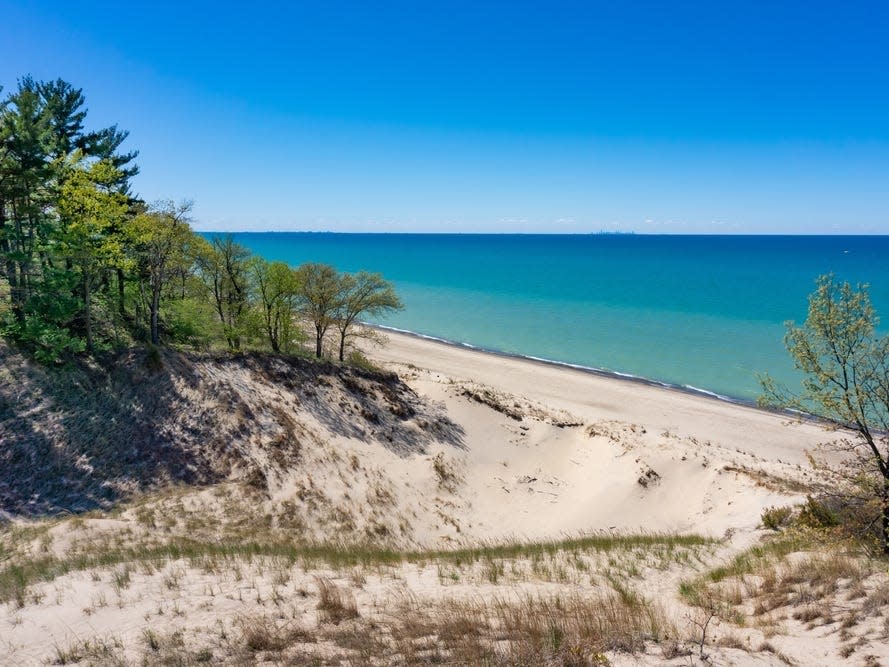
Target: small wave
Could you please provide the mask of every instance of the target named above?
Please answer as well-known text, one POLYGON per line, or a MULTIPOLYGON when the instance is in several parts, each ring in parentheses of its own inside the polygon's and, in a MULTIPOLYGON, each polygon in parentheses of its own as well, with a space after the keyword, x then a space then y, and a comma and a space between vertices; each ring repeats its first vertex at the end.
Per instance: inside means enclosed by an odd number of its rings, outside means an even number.
POLYGON ((737 402, 736 400, 726 396, 704 389, 700 388, 690 385, 682 385, 682 388, 690 391, 694 393, 698 393, 713 397, 723 401, 734 403, 737 402))
POLYGON ((689 393, 714 399, 732 404, 755 406, 753 401, 729 397, 715 392, 690 385, 683 385, 671 383, 623 372, 518 353, 512 353, 430 335, 390 326, 363 322, 362 324, 376 328, 448 345, 496 355, 504 357, 531 361, 548 365, 566 368, 610 378, 645 384, 651 386, 689 393))

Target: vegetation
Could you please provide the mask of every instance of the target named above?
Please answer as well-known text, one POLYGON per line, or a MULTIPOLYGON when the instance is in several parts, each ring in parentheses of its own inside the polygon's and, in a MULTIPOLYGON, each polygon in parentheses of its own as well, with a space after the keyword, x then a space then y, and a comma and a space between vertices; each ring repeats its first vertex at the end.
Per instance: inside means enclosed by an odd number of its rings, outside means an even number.
POLYGON ((377 316, 393 310, 402 309, 403 305, 392 287, 381 275, 362 271, 353 275, 342 276, 339 303, 334 323, 339 333, 339 360, 343 362, 347 338, 354 330, 353 325, 360 316, 377 316))
POLYGON ((840 453, 839 463, 822 463, 838 480, 837 494, 846 502, 845 514, 866 531, 876 526, 882 551, 889 555, 889 336, 879 336, 876 331, 878 320, 865 286, 836 282, 832 275, 819 277, 816 289, 809 298, 808 317, 801 327, 789 321, 785 342, 797 368, 804 373, 802 389, 792 393, 766 376, 763 381, 764 404, 818 416, 830 428, 838 432, 838 438, 829 446, 840 453))
POLYGON ((59 529, 13 528, 0 534, 11 556, 0 570, 0 595, 14 613, 25 615, 42 601, 76 599, 88 616, 110 606, 122 615, 143 619, 139 635, 76 636, 55 648, 56 663, 83 661, 104 664, 251 664, 269 662, 292 664, 609 664, 604 652, 641 652, 662 641, 683 641, 683 632, 661 605, 636 590, 648 574, 668 574, 676 564, 698 563, 719 546, 715 541, 692 535, 585 535, 543 543, 511 542, 455 550, 399 551, 363 544, 302 544, 256 521, 250 522, 256 541, 177 539, 159 527, 146 532, 107 532, 88 516, 62 520, 75 523, 79 534, 62 553, 53 548, 59 529), (78 573, 93 595, 71 590, 62 578, 78 573), (146 583, 157 588, 156 601, 137 612, 146 583), (431 596, 407 593, 406 581, 421 579, 431 596), (145 648, 138 661, 123 655, 122 645, 145 648), (384 606, 375 601, 380 589, 399 591, 384 606), (585 582, 592 590, 553 588, 568 582, 585 582), (207 613, 217 613, 226 610, 213 624, 205 621, 207 613))
POLYGON ((138 172, 135 153, 120 150, 128 134, 114 126, 97 130, 88 130, 84 94, 65 81, 39 82, 26 76, 0 104, 0 331, 44 363, 60 362, 85 352, 90 354, 143 341, 153 346, 175 343, 207 348, 219 343, 235 353, 247 347, 295 354, 304 338, 300 327, 305 321, 315 330, 315 356, 322 357, 327 330, 337 330, 340 362, 346 360, 346 346, 359 318, 379 315, 402 306, 391 285, 376 273, 343 274, 328 265, 310 264, 296 268, 255 257, 229 235, 205 239, 190 228, 191 202, 147 204, 131 191, 131 180, 138 172))

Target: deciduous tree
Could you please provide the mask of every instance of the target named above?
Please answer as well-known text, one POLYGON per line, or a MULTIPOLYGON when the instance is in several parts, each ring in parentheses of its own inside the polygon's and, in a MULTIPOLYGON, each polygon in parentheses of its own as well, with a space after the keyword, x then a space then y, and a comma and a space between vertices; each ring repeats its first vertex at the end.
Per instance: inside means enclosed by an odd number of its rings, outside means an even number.
POLYGON ((250 271, 265 334, 273 351, 277 352, 289 349, 292 336, 294 312, 300 289, 300 274, 283 262, 269 262, 259 257, 254 257, 250 263, 250 271))
POLYGON ((313 326, 315 335, 315 350, 317 358, 321 358, 323 351, 323 340, 326 333, 335 320, 342 303, 343 291, 343 279, 333 266, 317 263, 308 263, 299 267, 298 271, 300 283, 300 289, 299 293, 303 313, 313 326))
POLYGON ((126 197, 115 188, 120 175, 109 161, 103 160, 85 165, 76 152, 69 166, 60 193, 58 207, 61 223, 57 238, 57 250, 62 258, 72 266, 78 274, 82 291, 84 326, 87 350, 92 352, 94 348, 92 317, 93 290, 103 271, 121 265, 125 259, 120 236, 108 232, 120 225, 126 213, 127 205, 126 197))
POLYGON ((126 231, 139 274, 145 276, 149 318, 150 338, 153 345, 160 343, 159 326, 159 316, 162 296, 171 278, 191 262, 186 253, 192 234, 187 219, 192 207, 191 202, 174 203, 169 201, 156 204, 153 209, 135 216, 126 225, 126 231))
POLYGON ((212 298, 230 350, 235 351, 240 350, 248 301, 247 265, 250 254, 246 248, 235 242, 231 235, 225 235, 197 245, 196 260, 200 275, 212 298))
POLYGON ((818 278, 816 289, 809 298, 808 317, 802 326, 788 322, 785 343, 795 365, 804 375, 801 391, 792 392, 767 377, 763 379, 764 395, 762 402, 770 406, 786 408, 817 416, 829 427, 839 432, 841 437, 832 444, 842 451, 842 464, 833 467, 844 485, 837 491, 851 498, 860 498, 877 509, 875 520, 880 524, 881 548, 889 555, 889 337, 877 334, 878 320, 866 287, 840 283, 829 275, 818 278))
POLYGON ((404 308, 392 285, 379 274, 362 271, 355 274, 345 274, 341 280, 339 304, 334 322, 339 334, 339 360, 343 362, 347 337, 353 333, 353 326, 360 317, 373 317, 404 308))

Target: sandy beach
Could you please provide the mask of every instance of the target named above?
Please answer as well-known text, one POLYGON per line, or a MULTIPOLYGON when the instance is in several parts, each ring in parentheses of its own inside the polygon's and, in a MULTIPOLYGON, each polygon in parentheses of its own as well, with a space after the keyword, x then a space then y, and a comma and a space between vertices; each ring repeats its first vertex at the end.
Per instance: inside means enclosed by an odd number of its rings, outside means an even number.
MULTIPOLYGON (((548 654, 547 623, 563 624, 571 643, 608 648, 606 664, 689 664, 709 611, 679 594, 684 581, 711 591, 706 574, 771 534, 761 526, 763 508, 800 503, 820 482, 810 468, 805 453, 830 436, 814 424, 792 423, 780 415, 688 393, 391 333, 387 345, 366 349, 372 360, 398 377, 297 360, 242 357, 166 357, 171 377, 159 379, 177 391, 182 434, 205 423, 226 436, 202 455, 218 458, 224 445, 228 477, 216 484, 174 487, 145 495, 110 512, 22 525, 5 536, 6 561, 21 568, 24 585, 2 578, 0 663, 9 664, 182 664, 211 661, 222 664, 425 664, 442 650, 459 664, 482 664, 485 644, 465 637, 497 637, 505 626, 539 659, 548 654)), ((749 615, 747 626, 720 620, 707 639, 707 665, 832 664, 852 650, 887 658, 880 601, 887 592, 885 577, 849 555, 824 552, 756 565, 766 574, 715 589, 727 613, 749 615), (823 625, 814 626, 810 602, 794 602, 801 588, 795 566, 811 571, 812 586, 833 586, 817 594, 823 625), (761 601, 774 599, 761 582, 775 580, 789 591, 775 613, 761 601), (836 610, 851 606, 855 634, 840 630, 836 610)), ((30 414, 34 423, 58 423, 43 405, 30 414)))
POLYGON ((389 344, 371 352, 373 358, 411 379, 418 391, 447 403, 448 409, 467 430, 467 472, 476 479, 480 508, 492 531, 512 531, 535 537, 554 532, 597 529, 700 530, 719 535, 726 530, 750 530, 758 524, 762 508, 787 500, 762 482, 770 477, 805 482, 812 475, 805 455, 831 436, 816 424, 799 424, 784 416, 745 406, 630 380, 602 376, 557 365, 487 353, 404 334, 387 332, 389 344), (538 407, 546 417, 529 431, 521 432, 507 416, 492 426, 490 410, 466 397, 465 387, 487 387, 504 402, 538 407), (639 481, 649 470, 656 474, 655 482, 644 487, 639 481), (536 476, 537 480, 522 487, 518 480, 536 476))

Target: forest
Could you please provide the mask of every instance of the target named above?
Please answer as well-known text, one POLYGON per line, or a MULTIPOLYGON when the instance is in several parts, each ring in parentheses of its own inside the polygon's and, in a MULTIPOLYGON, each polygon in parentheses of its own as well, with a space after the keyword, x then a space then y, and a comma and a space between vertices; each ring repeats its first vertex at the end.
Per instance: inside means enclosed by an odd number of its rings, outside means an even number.
POLYGON ((88 126, 86 100, 82 90, 63 80, 39 81, 24 76, 0 104, 0 333, 43 363, 63 363, 75 356, 135 345, 183 345, 197 348, 260 349, 287 354, 335 355, 341 361, 362 359, 349 345, 354 336, 374 334, 355 325, 362 320, 404 307, 391 284, 375 272, 344 273, 329 265, 314 262, 295 267, 257 257, 228 235, 201 235, 192 230, 192 202, 144 201, 134 190, 133 179, 139 174, 138 151, 123 149, 129 133, 115 126, 93 129, 88 126))

